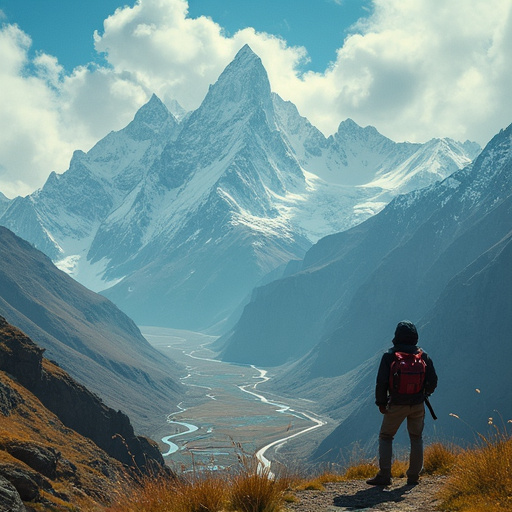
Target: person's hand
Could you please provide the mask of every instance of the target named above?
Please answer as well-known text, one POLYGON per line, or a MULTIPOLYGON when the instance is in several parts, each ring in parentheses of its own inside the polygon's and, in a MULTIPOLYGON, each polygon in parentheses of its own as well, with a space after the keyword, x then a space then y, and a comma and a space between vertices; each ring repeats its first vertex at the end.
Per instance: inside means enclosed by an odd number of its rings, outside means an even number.
POLYGON ((379 410, 382 414, 386 414, 387 412, 387 406, 383 405, 379 405, 379 410))

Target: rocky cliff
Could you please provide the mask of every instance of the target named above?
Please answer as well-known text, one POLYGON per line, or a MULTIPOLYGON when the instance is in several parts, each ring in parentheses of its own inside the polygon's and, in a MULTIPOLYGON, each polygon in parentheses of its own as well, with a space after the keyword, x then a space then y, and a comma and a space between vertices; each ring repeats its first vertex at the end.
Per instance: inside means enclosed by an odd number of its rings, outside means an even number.
POLYGON ((55 363, 44 358, 42 350, 23 333, 0 317, 0 510, 23 510, 23 502, 63 503, 73 504, 92 501, 107 504, 113 500, 112 488, 138 475, 150 472, 170 475, 156 444, 147 438, 136 436, 129 419, 124 413, 109 408, 95 395, 74 380, 55 363))

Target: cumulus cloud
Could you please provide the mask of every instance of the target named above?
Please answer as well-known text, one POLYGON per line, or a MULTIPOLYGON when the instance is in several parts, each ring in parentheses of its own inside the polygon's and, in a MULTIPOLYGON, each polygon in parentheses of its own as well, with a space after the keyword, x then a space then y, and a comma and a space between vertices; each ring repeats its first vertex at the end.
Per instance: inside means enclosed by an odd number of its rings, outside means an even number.
POLYGON ((28 57, 32 39, 15 25, 5 25, 0 30, 0 81, 2 88, 0 99, 0 191, 9 197, 28 194, 43 184, 51 171, 64 172, 75 149, 87 150, 100 138, 113 129, 119 129, 130 121, 135 111, 147 99, 147 93, 141 86, 107 69, 80 67, 67 76, 55 57, 39 52, 33 60, 28 57))
POLYGON ((339 50, 335 65, 321 77, 305 77, 306 82, 315 79, 321 82, 320 88, 330 82, 333 93, 331 105, 339 117, 353 117, 359 124, 373 124, 387 135, 397 140, 424 140, 437 136, 450 136, 457 139, 471 138, 483 144, 501 127, 508 125, 512 120, 512 106, 508 100, 511 69, 504 62, 510 62, 512 51, 512 3, 497 0, 472 2, 470 7, 464 0, 453 0, 447 2, 388 0, 374 0, 374 14, 358 27, 358 33, 349 36, 339 50))
POLYGON ((337 51, 337 60, 323 73, 299 73, 299 66, 307 60, 306 48, 288 46, 285 40, 247 28, 227 38, 219 25, 205 17, 190 19, 187 15, 188 3, 184 0, 139 0, 133 8, 120 9, 105 22, 103 35, 96 34, 96 49, 103 52, 116 71, 133 73, 137 80, 166 100, 175 98, 188 109, 196 108, 213 82, 243 44, 248 43, 262 59, 274 90, 297 105, 302 113, 327 134, 334 132, 340 121, 350 116, 361 125, 372 124, 392 139, 422 141, 433 137, 448 136, 457 139, 473 139, 483 144, 499 129, 512 121, 512 107, 507 98, 510 80, 511 33, 511 3, 500 0, 475 0, 469 7, 466 0, 437 1, 375 0, 373 14, 358 24, 337 51))
POLYGON ((55 111, 55 96, 44 80, 37 76, 27 76, 25 70, 28 64, 27 53, 30 43, 30 38, 15 26, 6 26, 0 32, 0 82, 2 86, 2 93, 0 97, 0 127, 2 135, 0 139, 0 191, 9 196, 19 192, 29 192, 36 183, 42 183, 54 164, 59 161, 60 150, 66 145, 58 135, 58 116, 55 111))
POLYGON ((95 33, 95 46, 97 51, 103 52, 116 73, 130 73, 133 79, 155 93, 165 102, 176 98, 182 106, 189 110, 197 108, 207 92, 209 85, 215 82, 224 68, 233 58, 238 50, 246 43, 261 57, 269 74, 289 83, 296 81, 296 68, 307 55, 305 48, 288 47, 285 41, 269 34, 258 33, 250 27, 238 32, 232 37, 225 36, 222 27, 209 18, 202 16, 194 19, 188 18, 188 3, 184 0, 139 0, 134 6, 119 9, 104 22, 103 34, 95 33))
POLYGON ((326 134, 334 133, 341 121, 350 117, 363 126, 370 124, 394 140, 424 141, 434 137, 448 136, 459 140, 472 139, 484 144, 501 128, 512 122, 512 104, 509 99, 512 45, 512 3, 501 0, 474 0, 469 7, 467 0, 374 0, 372 13, 356 25, 337 50, 337 59, 322 73, 300 71, 308 60, 307 49, 289 45, 281 38, 246 27, 229 37, 218 23, 207 17, 189 18, 187 0, 138 0, 134 5, 120 8, 104 21, 103 30, 94 34, 95 51, 104 54, 108 66, 100 67, 86 63, 67 74, 54 56, 39 54, 29 61, 30 37, 15 26, 5 25, 0 31, 0 78, 2 85, 0 100, 0 127, 4 136, 0 143, 0 190, 8 195, 28 192, 41 184, 51 170, 65 171, 74 148, 87 150, 108 131, 124 127, 154 91, 167 104, 177 99, 187 110, 197 109, 208 89, 242 46, 247 43, 262 59, 274 91, 297 105, 301 113, 326 134))

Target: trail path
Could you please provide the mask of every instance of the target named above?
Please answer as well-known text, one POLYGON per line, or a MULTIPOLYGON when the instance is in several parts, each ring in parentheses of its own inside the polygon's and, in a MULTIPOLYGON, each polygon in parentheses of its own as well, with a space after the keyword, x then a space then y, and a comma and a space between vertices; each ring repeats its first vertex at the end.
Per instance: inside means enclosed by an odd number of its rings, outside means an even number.
POLYGON ((423 477, 419 485, 412 487, 406 485, 406 479, 395 479, 392 485, 386 488, 370 486, 366 484, 364 480, 355 480, 343 482, 325 484, 325 491, 295 491, 296 503, 287 504, 286 510, 292 512, 332 512, 357 511, 390 512, 439 512, 439 502, 436 496, 445 481, 445 477, 423 477))

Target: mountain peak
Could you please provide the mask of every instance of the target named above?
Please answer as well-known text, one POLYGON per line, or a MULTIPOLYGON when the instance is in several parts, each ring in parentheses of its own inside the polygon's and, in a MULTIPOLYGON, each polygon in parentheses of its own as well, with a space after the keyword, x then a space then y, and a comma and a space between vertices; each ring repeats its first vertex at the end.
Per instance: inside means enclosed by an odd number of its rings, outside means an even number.
POLYGON ((266 101, 271 102, 271 92, 270 85, 266 71, 260 59, 252 50, 248 45, 244 45, 235 56, 232 62, 228 65, 220 76, 218 80, 210 89, 205 102, 207 104, 211 101, 229 102, 234 103, 256 102, 266 101))
POLYGON ((172 131, 178 126, 178 122, 162 101, 154 94, 153 94, 149 101, 140 108, 135 115, 133 121, 125 128, 126 132, 133 138, 139 140, 145 140, 149 139, 156 133, 166 133, 170 130, 172 131))
POLYGON ((234 61, 247 61, 256 60, 260 61, 260 59, 257 55, 251 48, 248 44, 245 44, 237 53, 235 56, 234 61))
POLYGON ((141 122, 150 125, 154 125, 159 122, 164 122, 172 115, 162 101, 153 93, 149 101, 140 108, 135 115, 134 120, 136 122, 141 122))
POLYGON ((376 128, 370 125, 363 128, 363 127, 358 124, 350 118, 348 118, 341 122, 338 128, 337 134, 353 135, 365 133, 368 134, 377 135, 375 134, 381 135, 376 128))

